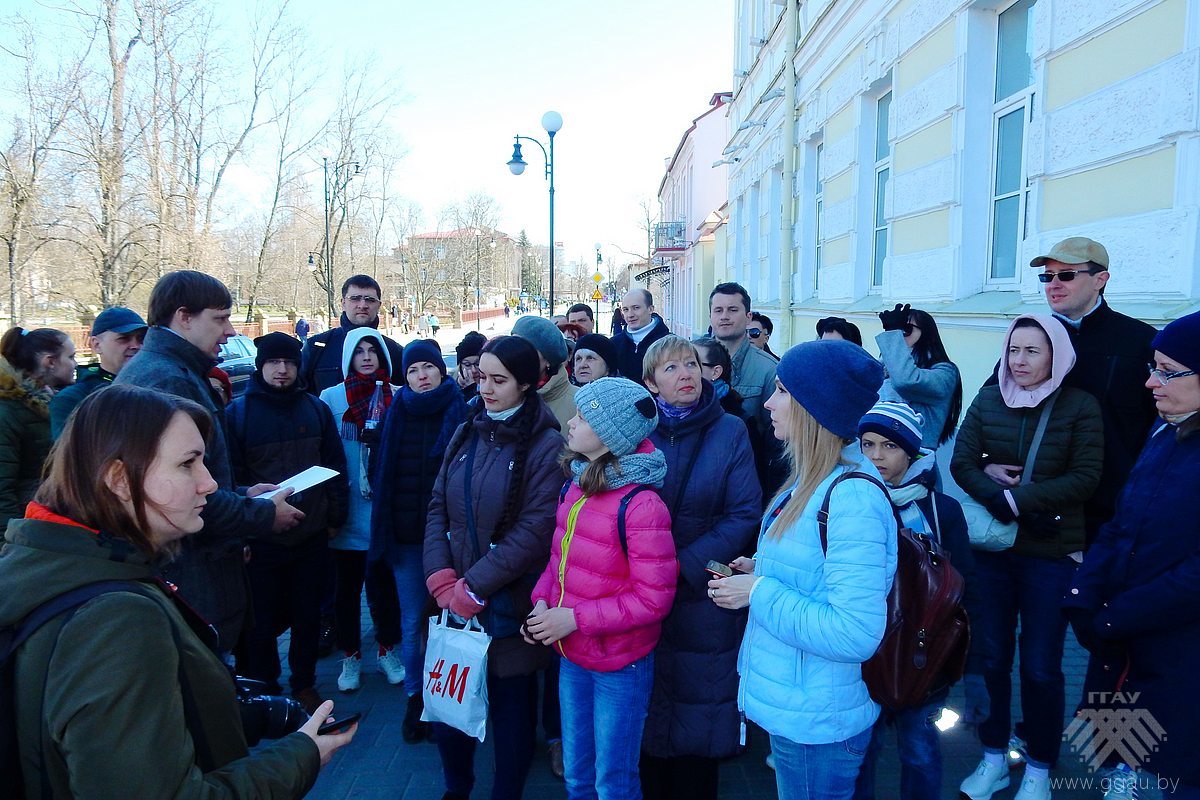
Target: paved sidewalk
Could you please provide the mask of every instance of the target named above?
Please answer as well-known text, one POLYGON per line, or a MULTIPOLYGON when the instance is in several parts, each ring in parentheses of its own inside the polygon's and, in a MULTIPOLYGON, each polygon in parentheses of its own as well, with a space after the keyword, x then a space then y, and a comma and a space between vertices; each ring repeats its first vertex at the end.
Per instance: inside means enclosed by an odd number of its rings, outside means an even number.
MULTIPOLYGON (((360 711, 366 714, 355 740, 325 768, 309 797, 318 800, 439 800, 444 789, 436 746, 431 743, 407 745, 399 732, 406 702, 402 686, 390 686, 377 670, 374 656, 369 651, 364 658, 362 689, 350 695, 335 691, 340 662, 336 654, 318 663, 318 690, 336 702, 335 716, 360 711)), ((763 763, 768 750, 765 734, 753 728, 747 752, 721 765, 720 798, 774 798, 775 792, 774 773, 763 763)), ((977 765, 980 753, 974 730, 961 724, 941 735, 944 762, 943 799, 958 798, 957 784, 977 765)), ((1062 787, 1054 792, 1054 798, 1100 798, 1099 782, 1066 745, 1055 777, 1062 787), (1067 781, 1094 780, 1089 791, 1082 782, 1068 788, 1067 781)), ((561 800, 566 797, 564 785, 551 774, 544 744, 539 742, 525 794, 526 800, 561 800)), ((894 737, 889 737, 878 770, 877 798, 888 800, 898 797, 899 770, 894 737)), ((1068 633, 1066 659, 1068 717, 1079 695, 1087 656, 1068 633)), ((484 741, 476 758, 477 782, 473 797, 484 798, 490 796, 492 763, 491 741, 484 741)), ((1008 800, 1015 794, 1022 773, 1014 770, 1011 788, 996 794, 994 800, 1008 800)), ((964 704, 960 687, 952 692, 947 705, 961 712, 964 704)), ((373 643, 368 613, 364 603, 364 651, 373 643)), ((1158 792, 1142 790, 1142 800, 1154 800, 1158 792)), ((286 636, 281 639, 281 654, 286 655, 286 636)), ((1019 706, 1014 707, 1014 718, 1019 720, 1019 706)))

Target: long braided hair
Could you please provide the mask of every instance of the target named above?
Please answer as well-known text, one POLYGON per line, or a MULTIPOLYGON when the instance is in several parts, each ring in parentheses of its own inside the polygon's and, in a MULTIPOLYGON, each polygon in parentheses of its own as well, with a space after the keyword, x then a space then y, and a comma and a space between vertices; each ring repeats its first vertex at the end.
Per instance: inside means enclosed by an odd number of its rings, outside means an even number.
MULTIPOLYGON (((526 385, 523 405, 512 420, 517 429, 517 445, 511 468, 510 480, 502 511, 491 537, 494 542, 514 523, 519 511, 520 498, 524 487, 524 471, 534 425, 539 414, 540 399, 536 387, 540 372, 540 363, 537 351, 527 340, 514 336, 500 336, 488 341, 480 355, 490 354, 497 358, 517 383, 526 385)), ((486 412, 484 401, 480 398, 472 403, 466 421, 460 426, 447 449, 447 460, 457 457, 464 444, 475 446, 469 439, 475 429, 475 421, 486 412)))

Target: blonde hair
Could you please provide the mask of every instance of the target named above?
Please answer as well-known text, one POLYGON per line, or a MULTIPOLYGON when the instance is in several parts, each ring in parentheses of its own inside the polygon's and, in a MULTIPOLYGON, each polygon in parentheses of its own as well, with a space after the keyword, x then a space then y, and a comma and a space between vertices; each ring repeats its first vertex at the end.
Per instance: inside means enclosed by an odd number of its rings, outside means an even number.
POLYGON ((681 358, 687 355, 694 356, 697 362, 702 361, 700 354, 692 342, 676 335, 668 335, 654 342, 648 349, 643 358, 643 370, 642 379, 644 383, 654 380, 654 373, 661 364, 673 358, 681 358))
POLYGON ((767 534, 776 540, 796 523, 821 482, 838 466, 848 464, 841 456, 846 443, 844 439, 820 425, 807 410, 788 395, 788 401, 794 404, 785 435, 787 457, 790 467, 789 477, 772 501, 772 505, 790 492, 788 487, 795 486, 790 498, 768 529, 767 534))

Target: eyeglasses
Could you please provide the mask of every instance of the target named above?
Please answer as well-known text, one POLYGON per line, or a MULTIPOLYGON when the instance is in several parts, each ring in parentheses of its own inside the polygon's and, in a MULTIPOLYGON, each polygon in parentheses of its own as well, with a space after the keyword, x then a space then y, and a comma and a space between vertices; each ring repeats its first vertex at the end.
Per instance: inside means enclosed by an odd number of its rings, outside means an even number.
POLYGON ((758 339, 762 334, 764 329, 758 328, 748 328, 747 333, 750 338, 758 339))
POLYGON ((354 303, 367 302, 365 303, 372 304, 379 303, 380 299, 376 297, 368 295, 350 295, 343 298, 347 301, 354 303))
POLYGON ((903 335, 907 336, 911 335, 914 331, 920 331, 921 327, 913 323, 905 323, 903 330, 903 335))
POLYGON ((461 363, 462 369, 473 369, 477 370, 479 367, 479 360, 465 360, 461 363))
POLYGON ((1040 282, 1047 284, 1051 283, 1056 277, 1063 282, 1071 282, 1080 274, 1094 275, 1105 270, 1090 269, 1068 270, 1063 270, 1055 273, 1051 272, 1044 272, 1037 275, 1040 282))
POLYGON ((1185 370, 1170 372, 1159 369, 1152 364, 1148 364, 1149 375, 1157 380, 1164 388, 1172 379, 1196 375, 1197 373, 1193 370, 1185 370))

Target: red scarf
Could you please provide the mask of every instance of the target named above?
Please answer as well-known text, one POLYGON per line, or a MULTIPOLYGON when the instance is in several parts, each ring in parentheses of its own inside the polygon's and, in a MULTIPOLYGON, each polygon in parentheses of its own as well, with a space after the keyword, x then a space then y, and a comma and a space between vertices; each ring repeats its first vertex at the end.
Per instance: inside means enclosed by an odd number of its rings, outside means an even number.
POLYGON ((348 408, 343 417, 343 423, 352 423, 360 433, 363 429, 370 410, 370 402, 375 390, 375 381, 382 381, 384 390, 382 394, 384 411, 390 406, 392 399, 389 383, 389 376, 386 370, 380 368, 372 375, 366 376, 354 371, 344 382, 348 404, 348 408))

